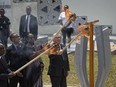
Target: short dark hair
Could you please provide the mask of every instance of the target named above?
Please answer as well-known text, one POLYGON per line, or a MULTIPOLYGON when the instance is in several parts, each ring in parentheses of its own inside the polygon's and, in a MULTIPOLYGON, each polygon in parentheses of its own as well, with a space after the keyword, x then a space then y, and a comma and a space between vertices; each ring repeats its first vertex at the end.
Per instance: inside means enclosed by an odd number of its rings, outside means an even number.
POLYGON ((4 46, 1 42, 0 44, 0 49, 3 49, 4 47, 4 46))
POLYGON ((27 6, 26 9, 31 9, 31 6, 27 6))
POLYGON ((6 11, 2 8, 0 8, 0 12, 6 13, 4 12, 6 11))
POLYGON ((10 39, 12 42, 12 38, 13 38, 18 36, 19 38, 19 35, 15 33, 13 33, 10 35, 10 39))
POLYGON ((27 37, 30 38, 31 35, 34 39, 34 35, 32 33, 28 33, 27 37))
POLYGON ((69 6, 68 5, 64 5, 64 8, 69 9, 69 6))

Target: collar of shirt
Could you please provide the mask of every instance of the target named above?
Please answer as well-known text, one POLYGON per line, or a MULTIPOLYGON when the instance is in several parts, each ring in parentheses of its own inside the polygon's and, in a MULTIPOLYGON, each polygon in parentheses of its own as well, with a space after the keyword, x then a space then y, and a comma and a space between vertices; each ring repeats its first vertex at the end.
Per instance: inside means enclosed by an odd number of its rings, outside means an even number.
POLYGON ((30 15, 26 15, 26 20, 27 18, 28 17, 29 19, 30 15))
POLYGON ((15 47, 19 45, 18 44, 14 44, 13 42, 13 44, 15 47))
POLYGON ((18 44, 14 44, 13 42, 13 45, 17 51, 17 48, 18 44))

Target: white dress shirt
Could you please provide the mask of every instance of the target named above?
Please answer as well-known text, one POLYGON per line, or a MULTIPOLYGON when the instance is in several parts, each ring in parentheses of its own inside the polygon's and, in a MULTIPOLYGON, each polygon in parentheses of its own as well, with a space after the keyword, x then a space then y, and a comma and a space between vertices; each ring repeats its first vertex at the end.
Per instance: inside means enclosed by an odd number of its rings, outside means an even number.
POLYGON ((30 15, 26 15, 27 25, 27 32, 30 32, 30 26, 29 28, 30 22, 30 15), (27 18, 28 18, 28 19, 27 20, 27 18))
MULTIPOLYGON (((66 18, 65 13, 66 12, 61 12, 58 19, 62 21, 63 25, 66 23, 68 19, 66 18)), ((73 23, 72 23, 66 28, 72 28, 73 27, 73 23)), ((67 23, 67 24, 68 24, 69 23, 67 23)))

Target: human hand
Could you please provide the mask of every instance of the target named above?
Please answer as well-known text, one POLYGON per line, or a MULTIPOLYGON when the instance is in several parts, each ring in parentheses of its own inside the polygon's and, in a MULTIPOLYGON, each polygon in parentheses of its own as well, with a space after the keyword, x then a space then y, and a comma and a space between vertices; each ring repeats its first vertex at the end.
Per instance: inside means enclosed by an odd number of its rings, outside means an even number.
POLYGON ((15 74, 19 77, 23 77, 23 74, 20 72, 19 72, 15 74))
POLYGON ((9 78, 11 78, 17 75, 13 72, 12 72, 8 74, 9 78))
POLYGON ((57 52, 58 55, 62 55, 63 51, 64 50, 61 50, 57 52))

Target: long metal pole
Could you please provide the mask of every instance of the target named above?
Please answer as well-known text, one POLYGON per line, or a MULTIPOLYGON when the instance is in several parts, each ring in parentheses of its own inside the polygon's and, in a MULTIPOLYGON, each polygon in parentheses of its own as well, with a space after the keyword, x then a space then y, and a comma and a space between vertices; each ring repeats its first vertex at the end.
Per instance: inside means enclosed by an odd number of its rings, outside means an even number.
POLYGON ((94 47, 93 34, 94 29, 93 24, 94 23, 90 23, 90 41, 88 42, 90 42, 89 46, 90 50, 90 53, 89 58, 90 56, 89 63, 89 77, 90 87, 94 87, 94 47))
POLYGON ((42 53, 27 63, 15 71, 14 70, 14 74, 16 74, 31 64, 41 57, 41 56, 49 51, 54 45, 52 46, 48 49, 46 50, 42 53))

